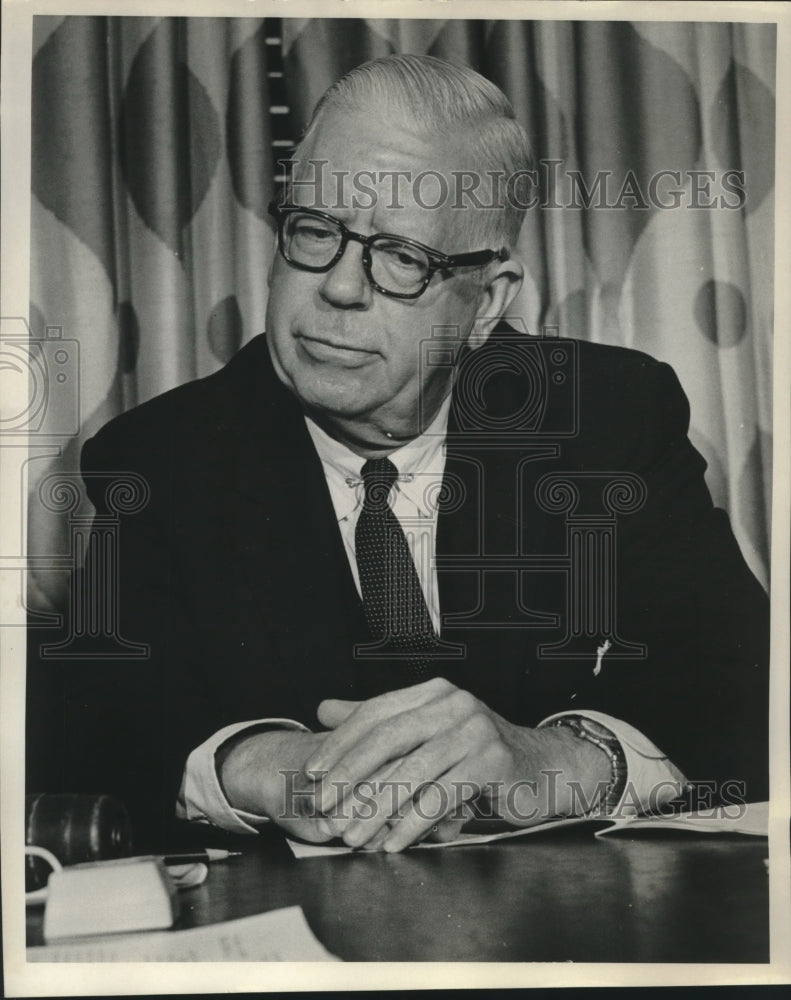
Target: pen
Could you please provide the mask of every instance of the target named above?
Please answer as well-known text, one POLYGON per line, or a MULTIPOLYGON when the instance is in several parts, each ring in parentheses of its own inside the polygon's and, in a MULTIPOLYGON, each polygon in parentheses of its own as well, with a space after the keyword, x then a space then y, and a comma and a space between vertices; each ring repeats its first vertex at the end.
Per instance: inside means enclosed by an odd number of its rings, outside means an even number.
POLYGON ((163 856, 163 860, 166 865, 177 865, 204 862, 202 863, 207 863, 224 860, 231 857, 240 856, 242 852, 233 852, 222 849, 207 848, 199 851, 167 855, 163 856))

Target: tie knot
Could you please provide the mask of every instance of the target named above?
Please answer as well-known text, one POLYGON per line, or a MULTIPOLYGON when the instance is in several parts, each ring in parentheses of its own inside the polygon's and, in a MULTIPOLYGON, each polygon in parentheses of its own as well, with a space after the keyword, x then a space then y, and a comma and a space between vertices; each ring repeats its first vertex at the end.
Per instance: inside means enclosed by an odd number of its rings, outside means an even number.
POLYGON ((397 467, 387 458, 367 460, 362 468, 361 472, 364 488, 364 506, 381 510, 387 508, 390 492, 398 476, 397 467))

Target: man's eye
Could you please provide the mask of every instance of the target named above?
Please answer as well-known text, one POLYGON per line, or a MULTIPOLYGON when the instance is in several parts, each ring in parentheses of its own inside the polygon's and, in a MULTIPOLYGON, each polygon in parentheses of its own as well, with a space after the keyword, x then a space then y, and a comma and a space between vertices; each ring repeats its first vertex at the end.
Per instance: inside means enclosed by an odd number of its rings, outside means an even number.
POLYGON ((425 261, 423 257, 408 248, 395 244, 380 246, 379 250, 385 255, 389 265, 394 265, 404 269, 408 269, 421 270, 425 269, 425 261))
POLYGON ((294 227, 294 235, 303 240, 308 240, 316 242, 327 242, 336 238, 335 231, 331 228, 315 222, 297 221, 294 227))

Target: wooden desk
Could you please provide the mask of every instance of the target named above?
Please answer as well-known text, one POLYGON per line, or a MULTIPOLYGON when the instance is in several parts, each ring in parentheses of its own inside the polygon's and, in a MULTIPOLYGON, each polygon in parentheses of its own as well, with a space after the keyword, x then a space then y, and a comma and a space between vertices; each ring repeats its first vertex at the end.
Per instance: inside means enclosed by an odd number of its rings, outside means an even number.
MULTIPOLYGON (((295 860, 277 830, 271 828, 254 841, 239 839, 245 846, 245 856, 213 864, 206 884, 183 893, 181 927, 197 926, 296 904, 301 905, 312 930, 331 952, 348 961, 407 961, 768 962, 768 876, 763 861, 769 852, 765 839, 656 834, 598 840, 582 829, 459 849, 415 850, 399 855, 363 854, 295 860)), ((41 943, 41 908, 28 914, 29 944, 41 943)))

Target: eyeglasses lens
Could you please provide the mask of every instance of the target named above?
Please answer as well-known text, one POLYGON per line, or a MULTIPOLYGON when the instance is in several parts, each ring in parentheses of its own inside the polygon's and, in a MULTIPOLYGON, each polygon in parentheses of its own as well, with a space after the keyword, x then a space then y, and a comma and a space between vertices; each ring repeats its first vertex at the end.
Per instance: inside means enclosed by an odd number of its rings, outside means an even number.
MULTIPOLYGON (((415 293, 423 287, 430 268, 430 260, 424 252, 397 238, 382 235, 372 240, 369 247, 371 277, 376 284, 388 291, 403 295, 415 293)), ((296 267, 318 268, 326 267, 335 257, 343 239, 341 226, 327 219, 305 213, 291 212, 282 219, 282 233, 285 256, 296 267)))

